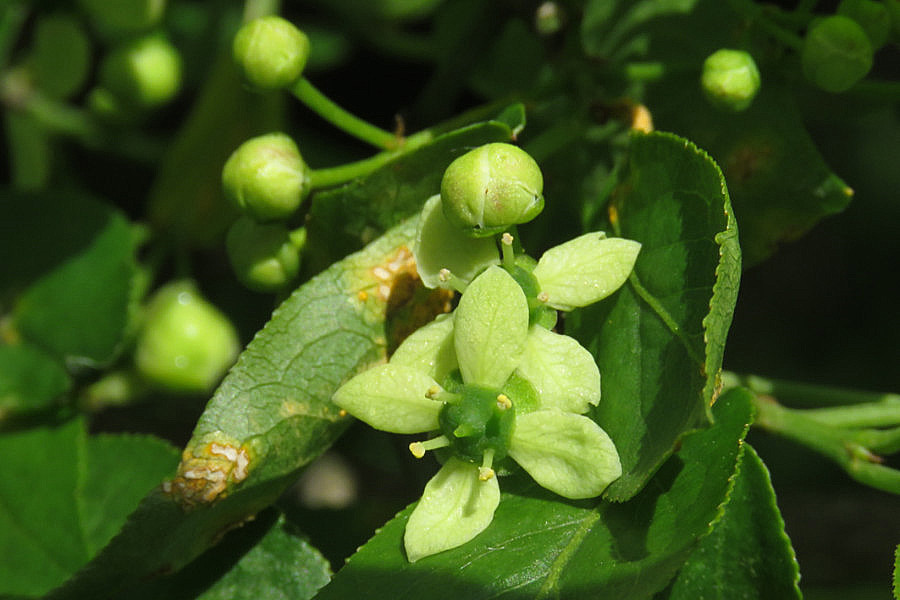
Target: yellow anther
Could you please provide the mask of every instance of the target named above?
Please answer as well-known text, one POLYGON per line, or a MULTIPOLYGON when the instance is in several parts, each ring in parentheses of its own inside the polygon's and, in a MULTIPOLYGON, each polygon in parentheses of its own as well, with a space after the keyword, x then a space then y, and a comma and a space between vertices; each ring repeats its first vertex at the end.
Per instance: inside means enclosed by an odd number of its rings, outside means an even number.
POLYGON ((439 272, 439 279, 443 282, 447 283, 450 279, 452 274, 451 274, 450 270, 446 268, 442 268, 439 272))
POLYGON ((339 417, 346 417, 348 414, 348 412, 344 409, 340 409, 338 413, 339 417))
POLYGON ((511 246, 513 242, 514 239, 512 235, 507 232, 505 232, 501 237, 501 241, 504 245, 511 246))
POLYGON ((411 453, 415 458, 420 459, 425 456, 426 450, 422 442, 413 442, 409 444, 409 449, 411 453))
POLYGON ((512 407, 512 403, 510 399, 507 395, 501 393, 497 397, 497 402, 498 408, 502 410, 506 410, 512 407))
POLYGON ((428 388, 426 392, 425 396, 430 399, 435 399, 440 393, 442 391, 440 387, 435 385, 428 388))
POLYGON ((549 299, 549 295, 545 292, 541 291, 543 292, 538 293, 537 298, 540 301, 546 303, 549 299))
POLYGON ((479 467, 479 481, 487 481, 491 479, 495 476, 495 472, 492 468, 488 467, 479 467))

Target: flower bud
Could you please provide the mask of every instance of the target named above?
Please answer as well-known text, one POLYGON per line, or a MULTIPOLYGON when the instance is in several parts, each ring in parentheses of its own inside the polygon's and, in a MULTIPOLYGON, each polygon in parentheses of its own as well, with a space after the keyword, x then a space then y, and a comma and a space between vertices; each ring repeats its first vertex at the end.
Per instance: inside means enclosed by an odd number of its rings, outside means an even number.
POLYGON ((472 236, 481 237, 498 233, 513 225, 528 222, 539 214, 544 206, 542 174, 537 164, 526 152, 515 146, 503 143, 490 143, 475 149, 455 159, 445 171, 441 185, 441 202, 444 215, 451 224, 464 230, 472 236))
POLYGON ((274 292, 282 289, 294 279, 299 271, 300 261, 299 253, 306 239, 294 240, 286 227, 281 224, 260 224, 247 217, 241 217, 229 229, 226 239, 227 252, 232 266, 239 280, 250 289, 262 292, 274 292))
POLYGON ((260 222, 285 219, 297 210, 310 191, 309 170, 293 140, 285 133, 271 133, 250 139, 237 148, 225 163, 222 175, 223 187, 226 195, 242 212, 260 222))
POLYGON ((166 39, 159 35, 150 35, 129 42, 113 50, 103 61, 100 67, 100 82, 102 87, 106 89, 123 104, 137 109, 155 107, 165 103, 172 99, 180 88, 182 71, 181 58, 176 48, 166 39))
POLYGON ((801 61, 804 74, 807 79, 823 90, 835 93, 847 90, 865 76, 871 68, 873 59, 873 50, 871 42, 863 29, 853 20, 845 16, 835 15, 818 20, 807 32, 801 53, 801 61))
POLYGON ((722 109, 736 112, 748 109, 760 87, 760 75, 756 65, 751 55, 745 51, 726 49, 720 49, 705 59, 703 66, 701 81, 704 92, 710 102, 715 106, 722 109))
POLYGON ((233 48, 234 61, 244 79, 252 86, 259 89, 280 89, 291 85, 299 79, 306 64, 309 53, 309 42, 307 36, 290 22, 278 16, 266 16, 248 22, 239 30, 234 39, 233 48))
POLYGON ((184 281, 169 284, 158 291, 148 305, 144 323, 138 337, 135 352, 135 364, 140 375, 148 381, 162 388, 182 392, 206 392, 212 388, 236 359, 239 349, 239 340, 234 327, 220 311, 201 296, 192 282, 184 281))

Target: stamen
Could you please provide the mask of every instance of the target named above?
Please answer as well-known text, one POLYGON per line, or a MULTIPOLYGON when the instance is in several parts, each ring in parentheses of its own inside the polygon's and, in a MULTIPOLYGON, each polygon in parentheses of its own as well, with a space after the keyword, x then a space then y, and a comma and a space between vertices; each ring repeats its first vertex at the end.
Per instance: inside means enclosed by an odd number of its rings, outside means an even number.
POLYGON ((463 293, 468 283, 466 282, 455 275, 447 268, 442 268, 439 272, 439 278, 441 282, 446 284, 451 288, 459 293, 463 293))
POLYGON ((429 388, 425 393, 425 397, 448 404, 456 404, 462 399, 461 395, 446 391, 435 385, 429 388))
POLYGON ((505 231, 501 237, 501 243, 502 261, 503 267, 508 270, 513 268, 515 265, 515 256, 512 247, 513 241, 514 239, 512 235, 505 231))
POLYGON ((422 459, 427 451, 436 449, 448 446, 450 443, 448 438, 442 435, 432 439, 421 442, 413 442, 409 444, 409 449, 413 456, 418 459, 422 459))
POLYGON ((483 462, 479 469, 479 480, 483 481, 487 481, 495 476, 495 472, 492 468, 492 463, 495 451, 492 449, 487 449, 483 456, 483 462))
POLYGON ((501 393, 497 397, 497 405, 500 410, 506 410, 512 407, 512 403, 510 399, 507 395, 501 393))
POLYGON ((540 302, 546 303, 549 299, 549 294, 548 296, 547 292, 541 291, 543 292, 538 293, 537 298, 540 302))

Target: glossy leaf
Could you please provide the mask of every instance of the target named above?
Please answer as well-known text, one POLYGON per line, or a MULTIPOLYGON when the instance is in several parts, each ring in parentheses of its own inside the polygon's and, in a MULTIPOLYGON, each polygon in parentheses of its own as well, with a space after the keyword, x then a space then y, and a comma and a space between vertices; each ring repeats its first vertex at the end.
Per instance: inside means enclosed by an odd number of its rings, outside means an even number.
POLYGON ((299 470, 325 449, 350 422, 329 399, 341 383, 353 373, 386 358, 385 318, 387 303, 393 284, 407 285, 408 271, 394 269, 389 280, 379 279, 372 273, 408 255, 416 224, 410 220, 388 233, 362 252, 352 255, 303 285, 274 312, 272 318, 248 346, 216 392, 199 421, 184 454, 177 476, 163 489, 156 489, 143 500, 119 534, 89 566, 50 597, 59 598, 103 597, 115 595, 154 576, 176 570, 197 557, 226 531, 272 503, 294 480, 299 470))
POLYGON ((69 194, 24 195, 0 190, 0 211, 9 222, 18 224, 0 239, 0 262, 9 271, 3 284, 21 292, 13 312, 16 327, 26 339, 71 362, 94 365, 109 362, 121 348, 132 307, 132 286, 136 271, 132 227, 121 213, 85 196, 69 194))
POLYGON ((671 452, 682 434, 709 423, 708 408, 715 399, 715 388, 737 292, 740 270, 740 252, 737 242, 737 229, 721 172, 709 156, 689 142, 671 134, 658 134, 633 136, 628 168, 616 193, 610 215, 618 235, 642 243, 632 279, 607 300, 571 315, 566 331, 580 340, 596 356, 602 379, 603 398, 593 415, 616 444, 625 474, 606 491, 607 498, 620 502, 636 494, 671 452))
POLYGON ((627 503, 617 504, 601 501, 570 502, 518 477, 501 479, 502 498, 491 525, 469 543, 410 564, 401 550, 401 540, 411 506, 383 527, 346 565, 316 597, 322 600, 353 598, 364 591, 367 598, 455 600, 578 598, 649 598, 667 585, 701 536, 706 534, 728 492, 752 412, 745 392, 724 394, 715 407, 716 425, 685 437, 680 451, 670 459, 641 493, 627 503))
POLYGON ((65 580, 106 544, 144 494, 175 467, 178 452, 166 443, 147 436, 105 435, 88 438, 83 421, 74 420, 56 427, 45 427, 0 435, 0 454, 4 460, 4 467, 0 473, 0 550, 5 558, 0 564, 0 594, 17 594, 25 596, 40 596, 65 580))
POLYGON ((712 532, 703 539, 682 568, 669 590, 659 597, 671 600, 722 600, 738 598, 747 600, 798 599, 802 598, 798 585, 800 576, 795 555, 784 529, 784 522, 777 507, 768 471, 752 447, 745 445, 732 490, 723 513, 714 525, 712 532))
POLYGON ((60 362, 39 349, 29 344, 0 345, 0 422, 8 415, 26 413, 47 408, 65 392, 69 389, 70 381, 68 374, 60 362))

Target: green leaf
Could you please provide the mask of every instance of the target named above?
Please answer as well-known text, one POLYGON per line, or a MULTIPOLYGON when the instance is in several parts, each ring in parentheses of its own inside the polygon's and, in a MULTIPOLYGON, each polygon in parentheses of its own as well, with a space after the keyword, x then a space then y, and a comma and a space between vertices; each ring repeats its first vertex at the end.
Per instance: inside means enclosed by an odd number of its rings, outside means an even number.
POLYGON ((66 371, 60 362, 39 349, 29 344, 8 345, 0 345, 0 423, 8 415, 21 414, 48 408, 64 393, 68 390, 71 382, 66 371))
MULTIPOLYGON (((512 139, 514 127, 512 123, 491 120, 464 126, 445 133, 437 133, 433 140, 418 148, 400 155, 386 166, 366 177, 335 189, 312 194, 312 205, 307 221, 307 243, 304 255, 304 268, 307 273, 316 273, 348 253, 358 249, 403 219, 419 212, 430 197, 439 192, 442 174, 453 159, 470 149, 491 142, 504 142, 512 139)), ((509 111, 504 111, 501 117, 510 118, 509 111)))
POLYGON ((627 503, 569 502, 532 484, 509 478, 501 479, 502 498, 491 525, 469 543, 410 564, 401 551, 401 540, 411 506, 388 523, 361 549, 317 596, 320 600, 345 599, 365 590, 368 599, 416 600, 426 596, 431 600, 514 598, 518 600, 557 598, 626 598, 630 600, 649 598, 667 585, 688 556, 699 538, 706 534, 728 492, 751 416, 749 398, 743 390, 723 395, 715 407, 716 425, 685 437, 682 446, 640 494, 627 503))
POLYGON ((14 291, 26 287, 18 298, 13 314, 16 326, 25 338, 73 363, 94 365, 108 363, 121 349, 132 308, 134 280, 136 273, 132 227, 121 213, 85 196, 55 192, 51 194, 33 195, 19 194, 6 190, 0 192, 0 211, 9 222, 17 224, 0 239, 0 263, 9 268, 5 284, 14 291))
POLYGON ((0 454, 4 459, 4 467, 0 474, 0 550, 5 558, 0 564, 0 594, 40 596, 62 582, 88 560, 108 541, 143 495, 175 466, 178 451, 162 441, 146 436, 110 435, 88 437, 82 420, 73 420, 56 427, 46 427, 0 435, 0 454))
POLYGON ((269 531, 234 567, 205 592, 199 596, 199 600, 231 600, 237 598, 256 598, 260 599, 287 598, 302 600, 312 598, 317 590, 327 583, 331 576, 331 569, 326 559, 304 539, 293 533, 282 517, 269 531))
POLYGON ((739 598, 747 600, 789 599, 802 597, 798 585, 800 575, 795 555, 784 529, 784 522, 777 506, 768 471, 752 447, 745 445, 732 491, 722 514, 714 525, 711 533, 702 539, 698 547, 691 555, 666 594, 660 597, 670 600, 721 600, 739 598))
POLYGON ((642 60, 662 62, 667 75, 648 86, 645 101, 650 108, 656 128, 683 135, 708 152, 722 168, 740 224, 740 238, 745 267, 757 264, 772 254, 780 243, 798 238, 824 217, 841 212, 852 199, 852 190, 829 168, 803 125, 804 120, 792 95, 792 82, 779 79, 776 72, 783 66, 766 61, 771 55, 771 40, 766 31, 746 30, 746 17, 733 12, 729 3, 706 0, 687 18, 674 18, 661 21, 648 31, 654 41, 648 53, 642 60), (758 61, 763 80, 761 88, 751 107, 738 114, 719 111, 708 104, 697 81, 698 71, 682 68, 683 64, 696 64, 698 70, 706 56, 721 47, 747 48, 758 61))
POLYGON ((109 597, 141 587, 148 578, 175 571, 196 558, 219 538, 222 532, 241 523, 270 504, 295 480, 299 470, 329 446, 350 422, 330 400, 335 390, 352 374, 386 358, 385 315, 393 285, 407 286, 409 273, 402 267, 415 231, 414 220, 402 224, 359 253, 348 257, 297 289, 273 314, 272 318, 247 347, 212 398, 187 445, 176 477, 163 488, 154 490, 142 502, 116 538, 86 568, 50 597, 55 598, 109 597), (377 279, 378 267, 390 272, 390 279, 377 279))
POLYGON ((227 228, 236 219, 237 213, 223 195, 221 179, 223 166, 230 155, 241 143, 253 136, 277 130, 282 126, 283 97, 277 94, 254 94, 245 89, 234 67, 229 45, 227 50, 222 52, 210 63, 209 74, 187 119, 164 156, 149 193, 148 215, 155 228, 191 245, 210 246, 220 242, 227 228))
POLYGON ((602 377, 603 398, 593 414, 616 444, 625 474, 605 492, 614 501, 626 500, 639 491, 686 431, 709 423, 708 407, 713 403, 727 332, 730 325, 740 277, 740 256, 736 226, 722 174, 710 157, 691 143, 668 133, 633 136, 627 171, 615 195, 610 212, 617 234, 642 244, 631 280, 606 301, 571 314, 566 329, 595 354, 602 377))

